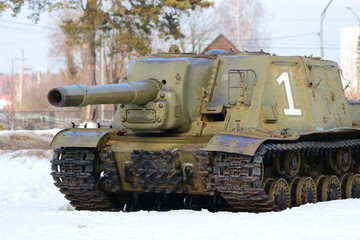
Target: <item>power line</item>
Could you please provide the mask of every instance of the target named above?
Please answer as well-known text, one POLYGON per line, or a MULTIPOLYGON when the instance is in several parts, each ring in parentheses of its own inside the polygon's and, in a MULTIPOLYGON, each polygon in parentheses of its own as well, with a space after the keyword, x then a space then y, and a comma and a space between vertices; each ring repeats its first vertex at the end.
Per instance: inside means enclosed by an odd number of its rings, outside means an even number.
POLYGON ((0 22, 4 22, 14 24, 20 25, 29 26, 37 28, 46 28, 50 29, 57 30, 58 28, 51 26, 40 25, 36 24, 32 24, 20 22, 12 21, 10 20, 0 19, 0 22))
POLYGON ((306 33, 290 35, 276 37, 260 38, 250 38, 247 40, 268 40, 281 39, 294 38, 313 35, 318 35, 318 32, 312 32, 310 33, 306 33))
MULTIPOLYGON (((302 22, 317 22, 320 20, 316 18, 310 19, 312 18, 282 18, 284 19, 279 18, 275 19, 276 18, 270 20, 273 21, 277 21, 286 22, 290 21, 297 22, 297 21, 302 22)), ((330 20, 330 22, 334 21, 339 22, 348 22, 352 20, 349 18, 337 18, 339 19, 334 18, 330 18, 325 21, 329 22, 330 20)))
MULTIPOLYGON (((276 47, 272 46, 269 48, 276 49, 294 49, 309 50, 319 50, 319 48, 317 47, 276 47)), ((338 50, 342 49, 340 47, 336 47, 330 48, 324 47, 324 49, 329 50, 338 50)))
POLYGON ((33 34, 34 33, 38 33, 36 34, 43 33, 50 33, 50 31, 48 30, 32 29, 27 29, 11 26, 0 24, 0 28, 1 28, 5 29, 9 31, 20 32, 33 34))
POLYGON ((20 43, 27 42, 42 40, 44 39, 42 36, 41 38, 25 39, 17 41, 1 42, 0 43, 2 45, 7 45, 20 43))

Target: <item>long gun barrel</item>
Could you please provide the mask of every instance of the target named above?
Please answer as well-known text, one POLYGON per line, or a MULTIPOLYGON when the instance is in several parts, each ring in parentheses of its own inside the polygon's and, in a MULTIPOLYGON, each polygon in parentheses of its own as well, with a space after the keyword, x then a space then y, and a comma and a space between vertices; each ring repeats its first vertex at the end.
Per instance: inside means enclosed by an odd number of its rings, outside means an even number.
POLYGON ((47 97, 50 104, 58 107, 83 106, 95 104, 133 104, 142 105, 148 103, 156 98, 161 87, 161 83, 153 79, 149 79, 142 81, 135 81, 127 83, 92 86, 78 85, 55 87, 50 90, 47 97))

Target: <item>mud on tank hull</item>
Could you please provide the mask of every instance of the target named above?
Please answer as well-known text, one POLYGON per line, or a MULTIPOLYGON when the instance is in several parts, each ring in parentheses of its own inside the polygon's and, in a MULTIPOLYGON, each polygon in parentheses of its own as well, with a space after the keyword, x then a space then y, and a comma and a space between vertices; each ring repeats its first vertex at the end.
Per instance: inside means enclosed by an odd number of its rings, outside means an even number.
POLYGON ((350 129, 331 132, 310 134, 291 139, 252 138, 238 135, 224 134, 211 137, 204 136, 170 137, 154 138, 150 135, 130 136, 115 130, 70 129, 62 131, 54 138, 52 146, 57 147, 52 162, 52 174, 55 184, 77 210, 105 211, 165 210, 176 209, 199 209, 258 212, 280 210, 299 205, 339 199, 360 197, 360 165, 359 160, 360 135, 358 130, 350 129), (213 146, 221 146, 220 150, 213 146))

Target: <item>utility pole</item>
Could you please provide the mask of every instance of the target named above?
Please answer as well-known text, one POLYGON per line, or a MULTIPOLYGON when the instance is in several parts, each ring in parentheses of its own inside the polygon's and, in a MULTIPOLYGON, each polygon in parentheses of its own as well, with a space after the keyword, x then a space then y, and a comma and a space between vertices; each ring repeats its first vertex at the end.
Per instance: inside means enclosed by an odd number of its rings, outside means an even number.
POLYGON ((352 10, 350 6, 346 6, 346 9, 350 11, 356 18, 358 21, 358 31, 359 31, 358 35, 358 39, 356 51, 357 56, 356 57, 356 68, 357 66, 356 75, 356 89, 357 97, 358 101, 360 98, 360 19, 358 15, 352 10))
POLYGON ((39 69, 37 71, 37 87, 40 88, 41 82, 41 73, 39 69))
POLYGON ((24 69, 24 63, 26 60, 24 56, 24 49, 22 49, 21 54, 21 58, 17 60, 21 61, 20 62, 20 68, 19 79, 17 95, 17 100, 20 108, 21 110, 22 103, 23 87, 23 83, 24 69))
POLYGON ((14 130, 15 126, 15 86, 14 73, 15 75, 14 66, 14 58, 13 60, 12 58, 10 67, 11 73, 11 103, 10 120, 10 130, 14 130))
POLYGON ((326 13, 326 12, 328 8, 332 2, 334 0, 330 0, 328 4, 327 4, 325 8, 322 12, 321 14, 320 31, 320 49, 321 57, 322 59, 324 58, 324 54, 323 37, 323 23, 326 13))

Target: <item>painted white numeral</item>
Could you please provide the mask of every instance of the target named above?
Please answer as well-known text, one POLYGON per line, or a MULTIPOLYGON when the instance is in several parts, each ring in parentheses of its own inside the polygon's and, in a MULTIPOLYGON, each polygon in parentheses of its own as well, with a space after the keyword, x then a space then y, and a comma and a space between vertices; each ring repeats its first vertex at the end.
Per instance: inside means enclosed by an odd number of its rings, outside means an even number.
POLYGON ((281 74, 277 80, 277 81, 279 85, 283 83, 284 81, 287 99, 289 107, 288 109, 284 109, 285 116, 286 115, 302 115, 301 109, 295 109, 294 104, 289 77, 289 76, 288 72, 285 72, 281 74))

